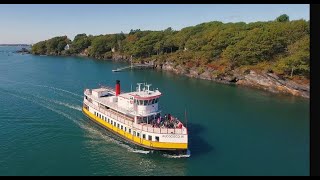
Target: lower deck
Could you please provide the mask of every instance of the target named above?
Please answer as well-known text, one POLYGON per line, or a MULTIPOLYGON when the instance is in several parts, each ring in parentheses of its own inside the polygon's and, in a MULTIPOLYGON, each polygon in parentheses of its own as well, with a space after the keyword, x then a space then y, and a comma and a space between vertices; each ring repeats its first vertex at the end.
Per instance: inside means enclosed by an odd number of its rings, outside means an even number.
POLYGON ((85 108, 82 109, 83 112, 88 118, 97 123, 106 129, 116 134, 126 140, 137 145, 150 149, 161 150, 185 150, 189 147, 187 143, 180 143, 160 142, 152 141, 135 136, 111 124, 96 116, 90 112, 85 108))

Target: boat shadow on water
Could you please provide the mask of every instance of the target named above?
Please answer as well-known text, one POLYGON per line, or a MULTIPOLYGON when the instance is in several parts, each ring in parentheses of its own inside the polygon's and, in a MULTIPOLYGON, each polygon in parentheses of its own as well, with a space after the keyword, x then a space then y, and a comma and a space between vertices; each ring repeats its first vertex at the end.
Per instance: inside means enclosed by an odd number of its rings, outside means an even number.
POLYGON ((214 150, 214 147, 204 140, 202 136, 200 135, 203 133, 207 130, 205 127, 199 124, 193 123, 188 123, 189 147, 190 152, 191 150, 191 156, 193 157, 202 155, 210 152, 214 150))

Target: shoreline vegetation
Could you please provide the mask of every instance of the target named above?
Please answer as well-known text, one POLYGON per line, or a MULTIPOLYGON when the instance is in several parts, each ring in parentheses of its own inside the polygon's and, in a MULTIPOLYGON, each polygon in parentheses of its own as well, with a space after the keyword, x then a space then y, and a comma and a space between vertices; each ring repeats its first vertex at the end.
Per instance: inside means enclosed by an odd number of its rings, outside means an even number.
POLYGON ((83 34, 77 34, 72 42, 67 36, 60 36, 36 43, 32 46, 31 53, 35 55, 74 56, 78 56, 89 57, 102 60, 130 61, 131 57, 134 63, 153 63, 155 69, 173 72, 191 77, 209 80, 224 83, 249 86, 277 93, 291 94, 297 96, 309 98, 310 90, 310 28, 309 21, 301 20, 296 20, 290 21, 288 16, 284 14, 272 21, 247 23, 242 22, 234 23, 224 23, 216 21, 208 22, 184 28, 178 31, 174 30, 170 27, 162 31, 153 31, 147 30, 143 31, 139 29, 132 30, 127 34, 122 33, 101 35, 95 36, 83 34))

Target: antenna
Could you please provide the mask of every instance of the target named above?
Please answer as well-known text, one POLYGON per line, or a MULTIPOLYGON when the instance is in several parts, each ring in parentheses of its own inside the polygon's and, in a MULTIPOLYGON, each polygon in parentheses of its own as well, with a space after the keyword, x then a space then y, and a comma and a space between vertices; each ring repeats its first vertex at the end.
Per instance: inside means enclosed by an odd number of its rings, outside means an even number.
POLYGON ((150 90, 150 86, 153 84, 147 84, 145 85, 147 88, 148 93, 150 90))
POLYGON ((141 85, 144 83, 137 83, 138 87, 138 92, 142 91, 141 90, 141 85))

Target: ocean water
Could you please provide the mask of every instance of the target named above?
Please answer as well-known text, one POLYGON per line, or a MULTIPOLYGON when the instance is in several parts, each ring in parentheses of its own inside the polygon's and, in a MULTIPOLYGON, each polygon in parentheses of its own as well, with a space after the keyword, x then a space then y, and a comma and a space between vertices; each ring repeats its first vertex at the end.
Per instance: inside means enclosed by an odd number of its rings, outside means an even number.
POLYGON ((100 61, 87 58, 38 56, 16 54, 12 52, 22 47, 0 47, 0 175, 166 175, 309 175, 309 100, 303 98, 276 94, 244 87, 220 84, 204 80, 193 79, 166 72, 161 72, 149 70, 131 70, 115 73, 110 70, 127 65, 110 61, 100 61), (164 113, 170 113, 182 119, 186 108, 188 121, 190 157, 177 156, 162 152, 148 150, 129 144, 90 121, 81 112, 83 89, 88 88, 94 88, 100 85, 114 86, 117 79, 121 80, 121 90, 128 91, 136 87, 136 83, 143 82, 151 83, 153 88, 157 88, 164 94, 160 99, 160 106, 164 113))

